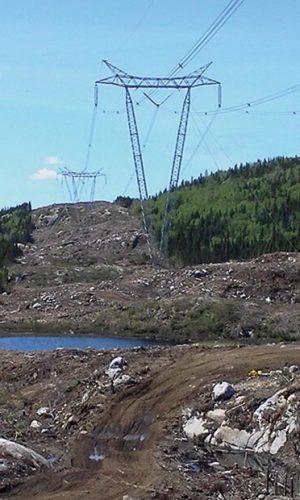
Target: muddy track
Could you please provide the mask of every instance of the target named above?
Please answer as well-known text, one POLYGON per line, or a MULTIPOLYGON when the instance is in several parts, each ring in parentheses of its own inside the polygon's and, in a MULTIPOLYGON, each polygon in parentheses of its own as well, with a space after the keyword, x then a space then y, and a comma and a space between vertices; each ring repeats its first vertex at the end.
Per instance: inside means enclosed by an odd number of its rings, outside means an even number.
POLYGON ((21 485, 17 499, 57 499, 76 500, 88 498, 108 500, 121 499, 126 495, 133 498, 198 498, 192 495, 180 472, 175 469, 171 473, 167 463, 163 464, 161 452, 164 447, 172 438, 172 432, 178 430, 182 408, 194 400, 200 400, 212 383, 226 379, 233 383, 245 378, 250 369, 277 369, 287 365, 300 363, 300 345, 283 346, 278 345, 253 347, 204 349, 196 346, 181 348, 168 348, 161 351, 159 356, 151 360, 151 373, 150 377, 134 386, 124 389, 108 398, 106 409, 95 423, 93 432, 86 436, 75 436, 67 446, 64 467, 45 474, 38 474, 21 485), (89 452, 94 449, 104 454, 105 458, 97 463, 89 461, 89 452), (154 496, 162 494, 162 490, 166 490, 165 496, 154 496))

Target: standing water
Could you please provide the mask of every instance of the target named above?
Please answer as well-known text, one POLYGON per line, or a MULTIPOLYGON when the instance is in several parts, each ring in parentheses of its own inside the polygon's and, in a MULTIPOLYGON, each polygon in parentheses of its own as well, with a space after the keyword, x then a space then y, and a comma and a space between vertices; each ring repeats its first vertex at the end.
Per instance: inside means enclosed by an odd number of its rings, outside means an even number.
POLYGON ((163 345, 167 345, 161 341, 150 340, 146 339, 135 339, 112 337, 77 336, 18 336, 0 337, 0 349, 19 351, 47 351, 59 348, 76 348, 83 349, 87 348, 104 349, 124 348, 145 347, 163 345))

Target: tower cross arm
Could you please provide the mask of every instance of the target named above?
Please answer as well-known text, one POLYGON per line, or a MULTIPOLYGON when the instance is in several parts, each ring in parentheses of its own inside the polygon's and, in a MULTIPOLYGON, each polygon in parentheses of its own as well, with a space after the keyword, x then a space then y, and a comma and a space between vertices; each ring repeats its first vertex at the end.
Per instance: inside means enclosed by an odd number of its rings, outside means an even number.
POLYGON ((205 77, 201 74, 197 75, 194 74, 185 76, 169 78, 165 77, 142 77, 120 74, 115 75, 102 79, 96 81, 95 84, 107 84, 127 88, 132 88, 137 89, 141 88, 146 89, 152 88, 159 89, 157 88, 166 89, 170 88, 181 89, 185 89, 207 85, 219 85, 221 82, 205 77))
POLYGON ((112 73, 112 76, 97 80, 94 84, 107 84, 127 88, 132 88, 137 89, 141 88, 146 89, 152 88, 156 89, 161 88, 166 88, 185 89, 207 85, 220 85, 220 82, 203 76, 204 73, 212 63, 209 63, 190 74, 185 76, 161 77, 144 77, 131 75, 118 68, 104 59, 104 64, 109 68, 112 73))

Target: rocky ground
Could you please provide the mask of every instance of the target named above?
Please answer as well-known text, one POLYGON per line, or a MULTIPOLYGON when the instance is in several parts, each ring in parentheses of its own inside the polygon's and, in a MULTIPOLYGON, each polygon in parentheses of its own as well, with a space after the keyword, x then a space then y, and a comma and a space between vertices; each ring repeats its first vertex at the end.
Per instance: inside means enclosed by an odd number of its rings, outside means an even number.
POLYGON ((23 255, 10 267, 11 289, 0 296, 0 333, 94 333, 98 335, 146 336, 176 340, 180 345, 142 349, 104 351, 71 349, 58 349, 52 352, 28 353, 1 351, 0 376, 0 494, 3 498, 36 499, 84 499, 123 500, 224 498, 228 500, 282 498, 278 495, 299 496, 300 346, 297 342, 300 331, 300 256, 295 253, 267 254, 250 261, 203 265, 186 268, 167 268, 157 258, 150 262, 147 242, 138 219, 124 208, 114 204, 99 202, 94 204, 58 205, 36 210, 33 214, 35 226, 32 243, 23 247, 23 255), (214 385, 225 381, 232 387, 230 397, 218 400, 213 397, 214 385), (109 370, 110 361, 120 355, 128 363, 120 370, 109 370))
POLYGON ((186 268, 166 268, 156 259, 150 262, 147 242, 139 220, 126 209, 115 204, 97 202, 92 204, 56 205, 33 211, 34 226, 33 243, 23 247, 23 254, 10 269, 11 283, 11 293, 0 296, 0 332, 23 331, 57 332, 73 330, 79 333, 94 332, 100 335, 115 335, 163 337, 183 341, 193 341, 224 338, 236 338, 241 329, 253 330, 257 338, 283 339, 299 337, 300 311, 300 256, 296 253, 281 253, 263 256, 249 261, 202 265, 186 268))
POLYGON ((47 463, 33 463, 21 454, 15 456, 9 451, 4 452, 0 439, 1 463, 0 489, 3 498, 74 499, 192 499, 223 498, 228 499, 279 498, 279 494, 290 493, 291 477, 294 481, 295 497, 298 492, 300 443, 299 438, 299 421, 300 373, 298 369, 300 344, 289 345, 210 347, 189 345, 120 351, 68 350, 31 354, 1 352, 1 436, 30 448, 46 459, 47 463), (280 403, 268 407, 270 417, 264 416, 264 449, 253 451, 250 447, 233 441, 205 443, 201 429, 194 425, 194 436, 191 432, 191 419, 207 418, 210 411, 211 422, 205 424, 210 433, 220 428, 233 429, 235 433, 257 428, 254 412, 279 392, 284 395, 280 403), (228 381, 236 392, 227 400, 213 401, 212 394, 213 386, 220 381, 228 381), (108 368, 112 358, 121 355, 128 363, 119 376, 113 378, 108 368), (276 442, 276 454, 266 452, 276 442), (270 472, 268 496, 266 475, 268 468, 270 472), (291 414, 295 425, 288 428, 291 414), (250 373, 255 368, 256 376, 250 373))

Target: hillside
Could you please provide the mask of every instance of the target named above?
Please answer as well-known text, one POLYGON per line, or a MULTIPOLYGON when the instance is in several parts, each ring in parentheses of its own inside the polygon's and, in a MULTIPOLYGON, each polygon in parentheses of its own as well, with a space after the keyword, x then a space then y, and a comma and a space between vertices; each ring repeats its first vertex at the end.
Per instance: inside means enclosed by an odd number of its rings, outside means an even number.
POLYGON ((173 340, 180 344, 148 348, 103 350, 87 349, 58 349, 48 352, 23 352, 1 351, 0 380, 0 408, 1 420, 0 457, 1 463, 0 498, 81 500, 85 499, 160 500, 207 499, 248 500, 257 498, 274 499, 281 493, 291 492, 294 477, 294 493, 298 494, 300 435, 299 419, 300 391, 299 343, 278 342, 300 339, 300 254, 296 252, 276 252, 248 260, 181 267, 163 267, 149 260, 147 244, 140 219, 118 203, 89 203, 55 205, 31 211, 32 229, 30 241, 16 246, 21 253, 8 265, 9 289, 0 295, 0 334, 34 333, 83 334, 156 337, 173 340), (229 400, 213 401, 212 391, 215 384, 223 381, 232 384, 235 392, 229 400), (125 358, 126 363, 121 371, 108 368, 116 356, 125 358), (250 439, 256 444, 249 448, 250 439))
POLYGON ((300 258, 298 253, 283 253, 267 254, 251 260, 175 268, 162 267, 149 261, 147 245, 140 220, 123 207, 105 202, 97 202, 92 204, 56 205, 32 211, 33 230, 31 242, 21 246, 23 252, 9 267, 10 291, 0 296, 0 332, 61 332, 94 333, 98 335, 144 336, 171 339, 182 342, 193 340, 236 339, 241 329, 253 329, 257 340, 261 338, 299 338, 299 326, 300 274, 300 258))
MULTIPOLYGON (((169 202, 169 214, 163 247, 164 252, 172 261, 187 264, 227 261, 231 259, 239 260, 252 258, 267 253, 282 251, 296 252, 300 250, 300 159, 279 157, 271 160, 259 161, 253 164, 240 165, 225 171, 219 171, 210 175, 202 176, 190 182, 183 182, 182 186, 171 194, 169 202)), ((165 192, 148 203, 148 214, 155 240, 160 241, 167 195, 165 192)))

